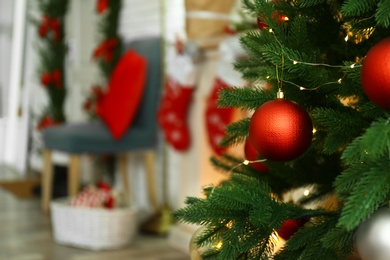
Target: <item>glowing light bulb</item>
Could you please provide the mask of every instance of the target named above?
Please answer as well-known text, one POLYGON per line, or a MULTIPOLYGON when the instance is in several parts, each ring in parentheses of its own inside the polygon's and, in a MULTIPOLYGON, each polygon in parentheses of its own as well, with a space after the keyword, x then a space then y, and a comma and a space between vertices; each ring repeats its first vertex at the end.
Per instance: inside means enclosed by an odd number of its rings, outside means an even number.
POLYGON ((266 79, 270 79, 270 76, 266 76, 266 79))
POLYGON ((243 163, 244 165, 248 165, 249 163, 249 161, 248 160, 244 160, 243 163))
POLYGON ((353 64, 349 67, 352 68, 356 67, 355 66, 355 64, 353 64))
POLYGON ((276 231, 275 232, 271 234, 271 236, 274 240, 278 240, 278 235, 276 231))
POLYGON ((305 190, 303 194, 305 195, 303 196, 309 196, 310 194, 310 190, 305 190))
POLYGON ((272 33, 273 33, 273 31, 270 27, 269 32, 272 33))
POLYGON ((339 78, 337 82, 340 84, 342 83, 342 78, 340 78, 340 80, 339 78))
POLYGON ((289 21, 289 18, 286 16, 284 16, 283 20, 284 18, 284 21, 289 21))
POLYGON ((298 88, 301 90, 305 90, 305 88, 301 86, 301 87, 298 88))
POLYGON ((295 65, 298 63, 295 59, 293 62, 294 66, 295 65))
POLYGON ((317 132, 315 131, 317 131, 314 127, 312 131, 313 134, 317 132))
POLYGON ((345 42, 347 42, 349 38, 349 36, 348 35, 344 38, 345 42))
POLYGON ((219 242, 216 246, 217 249, 220 249, 222 246, 222 242, 219 242))

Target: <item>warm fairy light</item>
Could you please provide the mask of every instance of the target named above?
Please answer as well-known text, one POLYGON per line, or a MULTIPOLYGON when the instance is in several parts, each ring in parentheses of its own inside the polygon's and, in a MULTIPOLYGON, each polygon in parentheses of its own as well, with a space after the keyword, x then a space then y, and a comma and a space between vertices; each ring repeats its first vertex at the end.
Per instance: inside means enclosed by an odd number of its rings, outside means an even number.
POLYGON ((298 88, 301 90, 306 90, 306 88, 305 88, 301 86, 301 87, 298 88))
POLYGON ((309 196, 310 194, 310 190, 305 190, 303 194, 305 195, 303 196, 309 196))
POLYGON ((270 27, 269 32, 272 33, 273 33, 273 31, 270 27))
POLYGON ((348 35, 344 38, 345 42, 347 42, 349 38, 349 36, 348 35))
POLYGON ((295 66, 298 62, 295 60, 293 60, 293 63, 295 66))
POLYGON ((355 64, 353 64, 349 66, 351 67, 349 68, 354 68, 355 66, 355 64))
POLYGON ((223 243, 221 242, 220 242, 216 244, 216 248, 219 249, 222 247, 223 243))
POLYGON ((312 131, 313 134, 317 132, 315 131, 317 131, 314 127, 312 131))
POLYGON ((270 76, 266 76, 266 79, 270 79, 270 76))
POLYGON ((247 165, 251 162, 247 160, 244 160, 242 164, 247 165))
POLYGON ((226 225, 227 228, 231 229, 233 225, 233 221, 229 221, 226 225))
POLYGON ((284 16, 283 20, 284 18, 284 21, 289 21, 289 18, 286 16, 284 16))
POLYGON ((340 80, 339 78, 337 82, 340 84, 342 83, 342 78, 340 78, 340 80))

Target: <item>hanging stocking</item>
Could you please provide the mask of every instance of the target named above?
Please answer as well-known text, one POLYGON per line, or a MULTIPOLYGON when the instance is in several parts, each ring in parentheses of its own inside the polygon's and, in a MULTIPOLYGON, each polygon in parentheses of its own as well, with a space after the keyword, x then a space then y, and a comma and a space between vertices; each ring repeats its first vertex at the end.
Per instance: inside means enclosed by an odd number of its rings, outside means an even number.
POLYGON ((158 122, 162 130, 165 139, 176 151, 185 151, 190 145, 190 135, 187 120, 188 108, 192 97, 195 80, 195 67, 191 58, 191 57, 185 54, 180 54, 173 50, 168 54, 167 75, 167 79, 165 85, 165 90, 158 110, 157 117, 158 122))
POLYGON ((225 88, 228 88, 232 86, 238 86, 242 84, 241 75, 240 73, 234 70, 233 65, 237 58, 244 55, 244 52, 239 43, 238 37, 234 36, 228 38, 222 42, 219 49, 220 55, 220 60, 218 64, 217 73, 211 92, 207 100, 205 117, 208 141, 216 155, 220 155, 227 150, 226 148, 219 146, 220 142, 225 135, 225 131, 226 127, 232 120, 234 109, 232 108, 220 108, 217 106, 218 92, 225 88))

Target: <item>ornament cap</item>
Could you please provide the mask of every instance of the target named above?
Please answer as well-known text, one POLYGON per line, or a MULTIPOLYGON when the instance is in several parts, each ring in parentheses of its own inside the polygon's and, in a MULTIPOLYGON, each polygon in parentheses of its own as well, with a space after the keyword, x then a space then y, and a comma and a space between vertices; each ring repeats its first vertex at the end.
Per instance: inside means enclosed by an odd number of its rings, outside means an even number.
POLYGON ((284 99, 284 93, 280 88, 279 91, 277 93, 277 98, 280 99, 284 99))

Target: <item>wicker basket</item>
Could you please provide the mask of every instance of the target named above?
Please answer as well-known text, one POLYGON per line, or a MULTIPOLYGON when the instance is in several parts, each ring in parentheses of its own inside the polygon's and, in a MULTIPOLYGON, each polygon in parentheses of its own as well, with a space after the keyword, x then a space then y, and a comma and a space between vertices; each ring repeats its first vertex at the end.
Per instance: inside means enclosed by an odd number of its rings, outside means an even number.
POLYGON ((137 221, 136 216, 137 210, 134 208, 120 208, 111 210, 99 208, 86 208, 70 207, 68 198, 67 199, 55 200, 51 202, 51 215, 54 239, 57 243, 66 245, 95 250, 103 250, 120 248, 130 244, 133 240, 136 233, 137 221))

